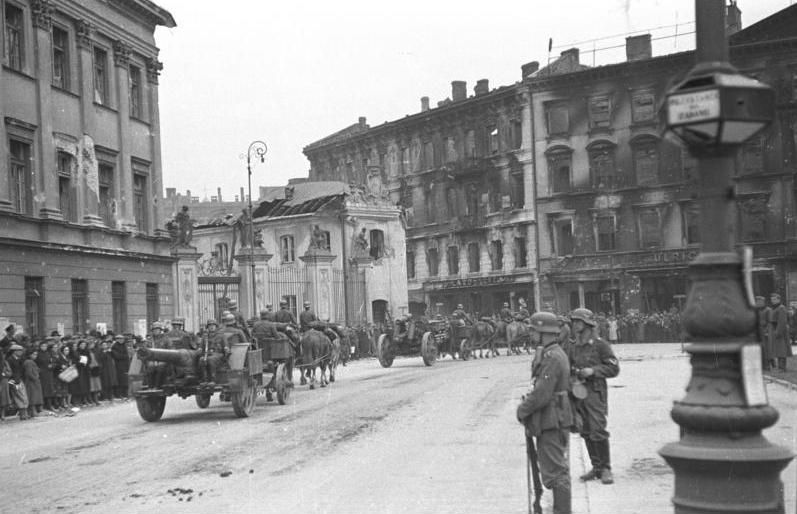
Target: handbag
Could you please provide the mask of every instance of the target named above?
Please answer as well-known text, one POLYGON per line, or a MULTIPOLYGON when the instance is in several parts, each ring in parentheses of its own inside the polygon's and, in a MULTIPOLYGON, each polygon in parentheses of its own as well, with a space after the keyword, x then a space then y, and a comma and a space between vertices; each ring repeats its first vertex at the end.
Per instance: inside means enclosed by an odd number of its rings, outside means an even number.
POLYGON ((78 377, 78 373, 77 369, 75 365, 71 365, 58 374, 58 378, 63 382, 68 383, 72 381, 78 377))

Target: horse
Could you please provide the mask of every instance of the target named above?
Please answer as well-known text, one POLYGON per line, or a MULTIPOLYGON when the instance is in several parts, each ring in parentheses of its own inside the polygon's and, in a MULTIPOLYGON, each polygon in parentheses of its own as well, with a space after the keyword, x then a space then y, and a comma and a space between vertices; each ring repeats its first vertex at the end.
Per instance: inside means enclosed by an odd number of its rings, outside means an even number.
POLYGON ((483 350, 486 343, 487 349, 486 356, 489 358, 491 354, 494 356, 498 355, 496 351, 494 339, 495 332, 491 324, 485 321, 481 320, 476 322, 473 326, 470 337, 467 342, 467 350, 460 353, 465 353, 465 355, 461 355, 463 359, 466 358, 468 353, 473 353, 477 346, 479 351, 478 358, 483 358, 483 350))
POLYGON ((512 320, 506 327, 507 355, 514 353, 519 355, 521 352, 517 348, 521 338, 523 338, 523 347, 529 354, 529 329, 525 322, 516 320, 512 320))
MULTIPOLYGON (((326 387, 327 383, 326 374, 326 369, 329 364, 333 354, 333 342, 322 332, 314 329, 310 329, 303 333, 300 338, 301 358, 301 364, 297 366, 300 370, 300 375, 305 376, 309 379, 309 388, 314 390, 316 378, 316 369, 320 367, 320 387, 326 387)), ((334 369, 331 373, 331 377, 334 382, 334 369)))

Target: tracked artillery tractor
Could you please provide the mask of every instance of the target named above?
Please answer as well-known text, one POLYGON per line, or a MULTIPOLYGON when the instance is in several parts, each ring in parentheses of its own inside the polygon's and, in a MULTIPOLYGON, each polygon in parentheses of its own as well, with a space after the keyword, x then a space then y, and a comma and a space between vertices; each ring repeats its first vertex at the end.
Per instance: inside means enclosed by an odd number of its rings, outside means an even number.
POLYGON ((421 357, 426 366, 432 366, 436 361, 438 354, 438 340, 429 323, 421 319, 411 318, 406 321, 395 321, 387 332, 380 335, 377 340, 376 350, 378 359, 381 366, 387 368, 391 366, 396 356, 421 357))
POLYGON ((288 339, 268 339, 264 341, 249 343, 231 344, 226 366, 218 368, 213 386, 200 384, 198 367, 203 350, 139 348, 132 358, 129 371, 129 394, 135 399, 140 417, 146 421, 153 422, 159 420, 163 414, 167 397, 177 395, 184 399, 194 395, 197 406, 202 409, 208 408, 212 395, 217 394, 223 402, 231 402, 236 417, 248 417, 252 413, 259 393, 264 392, 270 399, 272 391, 276 392, 278 403, 285 404, 293 386, 291 378, 294 355, 288 339))

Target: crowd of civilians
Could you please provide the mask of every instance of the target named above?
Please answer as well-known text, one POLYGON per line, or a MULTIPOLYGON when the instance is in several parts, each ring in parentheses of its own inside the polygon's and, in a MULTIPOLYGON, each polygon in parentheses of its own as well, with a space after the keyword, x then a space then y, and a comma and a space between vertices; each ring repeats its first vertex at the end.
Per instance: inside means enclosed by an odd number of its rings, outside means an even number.
POLYGON ((62 337, 56 332, 45 338, 33 338, 21 333, 17 333, 14 324, 5 327, 5 333, 0 340, 0 421, 5 420, 6 415, 17 414, 21 420, 29 419, 45 412, 56 413, 74 412, 75 407, 99 406, 101 402, 127 398, 127 376, 130 360, 134 350, 141 340, 132 334, 116 335, 112 332, 103 335, 97 332, 62 337))

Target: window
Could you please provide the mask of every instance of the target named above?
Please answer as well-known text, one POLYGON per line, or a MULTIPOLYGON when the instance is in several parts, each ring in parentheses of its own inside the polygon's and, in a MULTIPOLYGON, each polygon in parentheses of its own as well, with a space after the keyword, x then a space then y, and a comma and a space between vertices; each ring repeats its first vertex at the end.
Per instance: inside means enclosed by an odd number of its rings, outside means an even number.
POLYGON ((472 183, 467 185, 466 193, 467 215, 475 218, 479 212, 479 199, 478 190, 476 184, 472 183))
POLYGON ((491 271, 498 271, 503 269, 503 242, 499 240, 494 240, 490 242, 489 252, 491 260, 491 271))
POLYGON ((742 242, 749 242, 762 241, 766 240, 767 233, 766 220, 768 208, 768 199, 766 195, 752 195, 742 197, 737 200, 738 204, 739 222, 739 237, 742 242))
POLYGON ((134 118, 142 119, 142 102, 141 73, 141 69, 136 66, 130 65, 129 68, 129 86, 130 116, 134 118))
POLYGON ((411 171, 410 162, 410 153, 408 147, 402 147, 400 151, 401 157, 400 170, 402 174, 406 173, 411 171))
POLYGON ((53 85, 63 89, 70 89, 69 74, 70 70, 69 51, 69 43, 68 32, 58 27, 52 26, 52 33, 53 75, 53 85))
POLYGON ((561 256, 566 256, 574 254, 574 248, 573 227, 571 219, 562 219, 553 221, 554 244, 556 255, 561 256))
POLYGON ((423 143, 423 163, 424 169, 428 169, 433 167, 434 159, 434 149, 432 141, 427 141, 423 143))
POLYGON ((596 251, 610 251, 616 249, 616 243, 615 236, 616 232, 615 221, 615 216, 610 214, 611 215, 596 215, 595 220, 596 246, 596 251))
POLYGON ((660 213, 659 208, 648 208, 640 209, 638 213, 638 219, 640 239, 640 244, 642 248, 658 247, 662 245, 662 233, 660 219, 660 213))
POLYGON ((44 287, 44 281, 43 277, 32 277, 26 276, 24 280, 25 296, 25 312, 26 330, 29 335, 42 337, 46 336, 45 310, 44 287))
POLYGON ((516 237, 514 242, 515 258, 515 268, 525 268, 528 266, 527 251, 527 243, 525 237, 516 237))
POLYGON ((33 206, 33 201, 31 189, 31 170, 30 166, 31 158, 31 145, 17 140, 12 139, 9 141, 10 153, 9 177, 10 199, 13 208, 16 212, 27 214, 32 214, 33 206))
POLYGON ((547 131, 550 136, 566 134, 569 132, 569 114, 567 104, 562 103, 549 105, 546 110, 547 131))
POLYGON ((459 275, 459 248, 456 246, 449 246, 447 250, 448 275, 459 275))
POLYGON ((425 223, 428 224, 432 224, 436 222, 435 195, 435 187, 433 183, 428 186, 424 199, 425 209, 425 216, 426 214, 425 223))
POLYGON ((107 52, 101 48, 95 47, 94 50, 93 60, 94 84, 94 101, 99 104, 104 105, 108 103, 108 87, 107 64, 107 52))
POLYGON ((764 172, 764 159, 765 141, 763 137, 759 136, 750 140, 743 145, 740 153, 741 167, 740 174, 744 175, 759 174, 764 172))
POLYGON ((407 279, 416 279, 416 272, 415 251, 407 251, 406 255, 407 275, 407 279))
POLYGON ((147 233, 147 208, 148 204, 147 185, 147 176, 139 173, 134 173, 133 179, 134 213, 137 230, 142 233, 147 233))
POLYGON ((439 272, 439 257, 437 248, 428 248, 426 254, 427 252, 427 264, 429 276, 437 276, 439 272))
POLYGON ((589 149, 590 172, 592 179, 594 189, 610 189, 616 187, 618 182, 616 174, 615 163, 614 146, 607 144, 598 144, 589 149))
POLYGON ((454 137, 450 136, 445 138, 444 145, 445 143, 445 148, 446 162, 454 162, 458 159, 456 148, 456 143, 454 137))
POLYGON ((385 249, 384 234, 382 230, 375 229, 370 231, 369 236, 369 240, 370 248, 369 252, 370 256, 374 259, 379 259, 385 256, 385 249))
POLYGON ((88 285, 86 280, 80 279, 72 279, 71 282, 73 325, 73 333, 88 333, 89 312, 88 295, 88 285))
POLYGON ((159 288, 157 283, 146 283, 145 298, 146 303, 147 323, 148 327, 160 318, 159 307, 159 288))
POLYGON ((684 243, 688 245, 700 243, 699 216, 699 209, 695 203, 690 203, 682 205, 682 216, 684 243))
POLYGON ((5 16, 5 62, 9 67, 18 71, 22 71, 24 66, 24 50, 25 46, 24 37, 24 19, 22 9, 6 1, 4 10, 5 16))
POLYGON ((659 153, 657 141, 650 140, 641 143, 635 144, 632 151, 637 185, 644 186, 657 184, 659 180, 659 153))
POLYGON ((589 111, 590 129, 601 128, 606 128, 610 127, 611 121, 611 103, 609 97, 597 97, 589 99, 589 111))
POLYGON ((631 104, 632 112, 632 123, 642 123, 656 120, 655 119, 655 98, 653 92, 636 92, 632 94, 631 104))
POLYGON ((496 125, 492 125, 487 127, 488 143, 488 151, 490 155, 495 154, 499 152, 499 133, 498 129, 496 125))
POLYGON ((490 178, 490 212, 498 212, 502 210, 502 187, 501 178, 495 174, 490 178))
POLYGON ((571 168, 572 152, 569 150, 560 150, 554 151, 548 154, 548 167, 551 186, 551 191, 555 193, 562 192, 568 192, 571 188, 571 168))
POLYGON ((125 282, 121 281, 112 281, 111 285, 112 307, 113 329, 115 333, 123 333, 126 331, 127 323, 127 311, 126 288, 125 282))
POLYGON ((475 156, 475 132, 472 128, 466 131, 465 140, 465 157, 471 158, 475 156))
POLYGON ((280 247, 282 262, 287 263, 295 262, 294 241, 294 237, 290 235, 285 235, 280 237, 280 247))
POLYGON ((98 176, 99 182, 98 186, 99 204, 99 214, 106 226, 114 227, 114 188, 113 184, 114 174, 114 167, 106 163, 100 163, 98 167, 99 171, 98 176))
POLYGON ((522 169, 512 173, 511 178, 512 185, 511 194, 511 205, 513 209, 522 209, 525 205, 525 196, 524 179, 522 169))
POLYGON ((446 189, 446 208, 447 214, 449 219, 456 217, 458 213, 457 212, 456 189, 451 186, 446 189))
POLYGON ((511 122, 512 138, 512 149, 520 149, 522 145, 522 122, 519 120, 514 120, 511 122))
POLYGON ((480 271, 480 252, 479 243, 475 242, 468 243, 468 255, 469 273, 476 273, 480 271))
POLYGON ((229 261, 229 248, 227 243, 216 243, 215 246, 215 250, 216 256, 218 263, 218 267, 222 269, 228 269, 229 261))
POLYGON ((74 159, 71 154, 64 152, 58 152, 57 157, 57 172, 59 183, 59 206, 63 216, 66 221, 77 222, 76 190, 72 182, 74 159))

